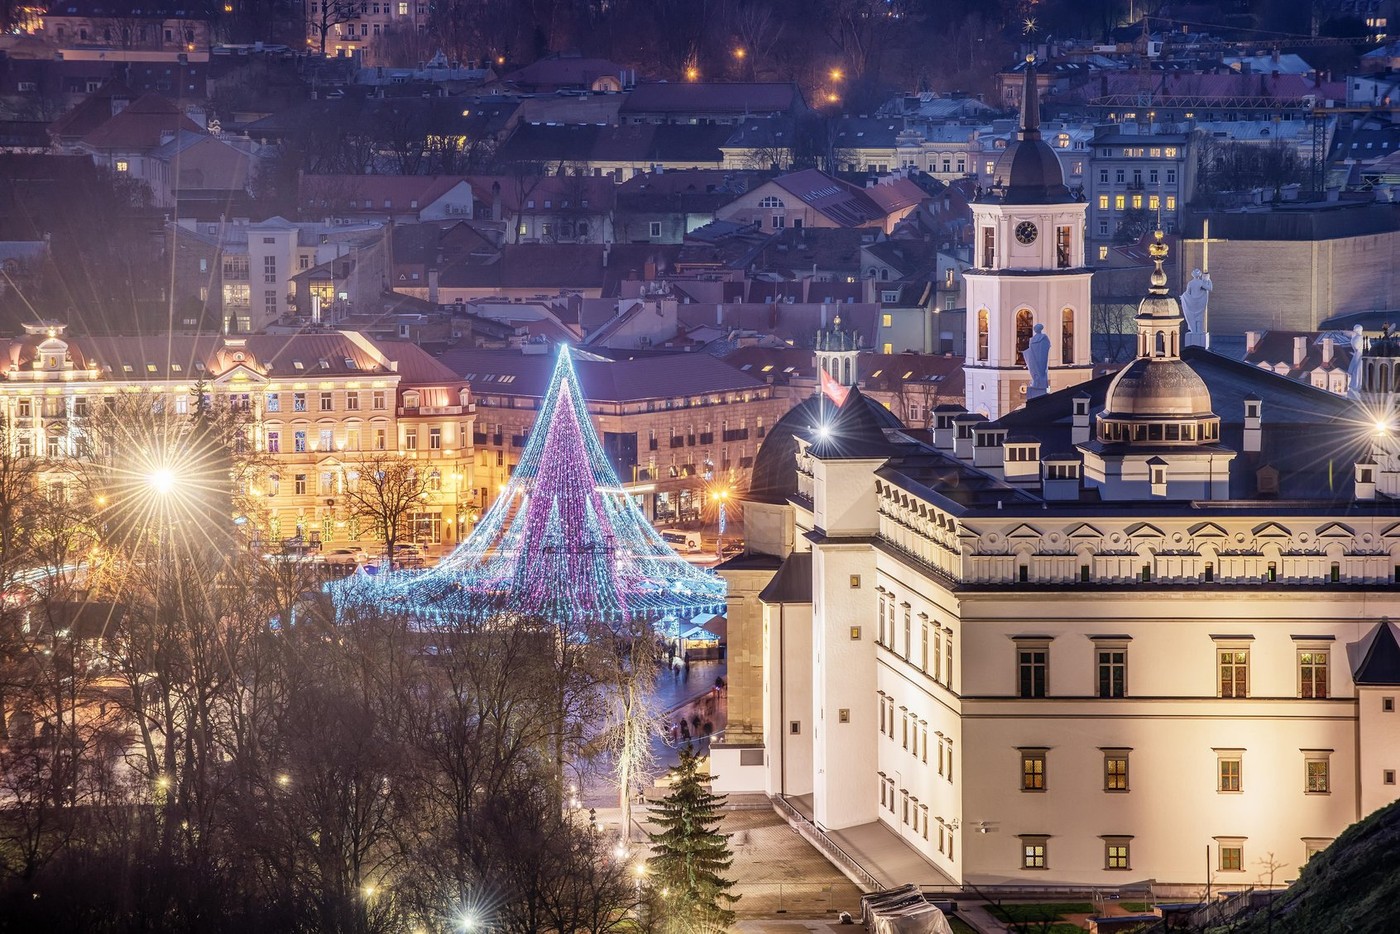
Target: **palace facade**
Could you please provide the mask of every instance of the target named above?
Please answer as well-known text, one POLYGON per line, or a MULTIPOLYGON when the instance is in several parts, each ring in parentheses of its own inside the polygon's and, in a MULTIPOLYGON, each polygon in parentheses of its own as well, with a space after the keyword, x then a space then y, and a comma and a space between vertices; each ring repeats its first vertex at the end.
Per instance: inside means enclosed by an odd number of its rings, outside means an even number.
MULTIPOLYGON (((1178 300, 1167 291, 1162 240, 1152 247, 1156 267, 1138 311, 1138 357, 1117 374, 1091 379, 1079 367, 1079 308, 1063 296, 1079 286, 1081 260, 1042 255, 1039 267, 984 269, 985 288, 987 360, 980 357, 976 316, 969 321, 968 406, 939 406, 931 434, 907 432, 845 376, 844 360, 818 352, 818 365, 849 387, 843 402, 818 394, 779 421, 758 453, 745 518, 748 552, 719 567, 729 582, 730 727, 711 755, 719 790, 763 792, 828 842, 882 835, 921 856, 924 879, 883 878, 875 864, 860 867, 884 882, 1123 885, 1146 879, 1199 891, 1296 878, 1299 867, 1353 822, 1396 798, 1400 768, 1400 633, 1391 621, 1400 609, 1400 465, 1392 423, 1400 345, 1385 337, 1370 345, 1359 399, 1345 398, 1188 346, 1178 300), (1063 338, 1064 354, 1051 353, 1052 393, 1019 402, 1028 374, 1012 360, 1035 322, 1063 338)), ((998 189, 989 240, 995 258, 1008 237, 1055 229, 1065 211, 1054 160, 1027 123, 998 189)))

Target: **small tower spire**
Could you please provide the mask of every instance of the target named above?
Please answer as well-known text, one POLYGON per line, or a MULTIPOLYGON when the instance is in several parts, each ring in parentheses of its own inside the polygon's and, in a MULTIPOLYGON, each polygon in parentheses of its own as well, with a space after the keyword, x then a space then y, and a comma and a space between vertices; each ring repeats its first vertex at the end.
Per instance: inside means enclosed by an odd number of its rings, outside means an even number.
POLYGON ((1037 140, 1041 138, 1040 129, 1040 113, 1037 77, 1035 65, 1036 58, 1033 52, 1026 56, 1023 88, 1020 139, 1025 140, 1037 140))

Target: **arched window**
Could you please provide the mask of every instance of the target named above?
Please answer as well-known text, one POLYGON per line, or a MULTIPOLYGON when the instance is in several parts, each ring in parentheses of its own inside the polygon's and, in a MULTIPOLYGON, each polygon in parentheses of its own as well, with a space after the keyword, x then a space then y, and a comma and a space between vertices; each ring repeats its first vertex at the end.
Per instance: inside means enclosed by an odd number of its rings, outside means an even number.
POLYGON ((842 381, 843 385, 849 386, 853 384, 852 360, 848 357, 844 361, 844 371, 842 381))
POLYGON ((1074 343, 1074 311, 1070 308, 1063 308, 1062 313, 1062 363, 1069 366, 1075 362, 1074 343))
POLYGON ((980 308, 977 313, 977 334, 976 357, 978 361, 988 361, 989 337, 989 311, 985 308, 980 308))
POLYGON ((1016 366, 1025 366, 1023 354, 1033 335, 1033 315, 1029 309, 1023 308, 1017 311, 1015 321, 1016 345, 1016 366))
POLYGON ((775 196, 769 196, 762 198, 759 204, 760 208, 770 209, 785 208, 784 202, 779 198, 775 196))
POLYGON ((1155 348, 1154 352, 1155 356, 1162 357, 1166 356, 1166 342, 1164 332, 1158 331, 1155 335, 1155 348))

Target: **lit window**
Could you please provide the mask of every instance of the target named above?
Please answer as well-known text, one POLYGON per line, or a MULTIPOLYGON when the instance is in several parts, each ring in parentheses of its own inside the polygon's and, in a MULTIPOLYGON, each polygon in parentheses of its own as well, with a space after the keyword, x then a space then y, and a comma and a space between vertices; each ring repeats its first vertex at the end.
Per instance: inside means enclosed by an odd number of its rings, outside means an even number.
POLYGON ((1021 791, 1042 792, 1046 790, 1046 750, 1042 748, 1021 749, 1021 791))
POLYGON ((1129 847, 1129 839, 1120 837, 1105 837, 1105 868, 1109 870, 1130 870, 1129 847))
POLYGON ((1113 749, 1104 751, 1105 791, 1124 792, 1129 790, 1128 778, 1129 774, 1128 769, 1129 764, 1128 750, 1120 749, 1113 749))
POLYGON ((1324 752, 1306 752, 1305 767, 1305 793, 1310 794, 1330 794, 1330 753, 1324 752))
POLYGON ((1126 203, 1126 199, 1124 195, 1119 194, 1114 196, 1114 209, 1121 211, 1125 209, 1126 203))
POLYGON ((1108 256, 1109 250, 1109 246, 1100 246, 1098 249, 1098 256, 1100 260, 1106 260, 1108 256))
POLYGON ((1102 194, 1098 196, 1098 208, 1101 210, 1107 210, 1109 207, 1109 196, 1106 194, 1102 194))
POLYGON ((882 326, 887 328, 892 326, 892 314, 886 313, 882 315, 882 326))
POLYGON ((1042 870, 1047 868, 1047 840, 1043 837, 1021 837, 1023 869, 1036 870, 1042 870))

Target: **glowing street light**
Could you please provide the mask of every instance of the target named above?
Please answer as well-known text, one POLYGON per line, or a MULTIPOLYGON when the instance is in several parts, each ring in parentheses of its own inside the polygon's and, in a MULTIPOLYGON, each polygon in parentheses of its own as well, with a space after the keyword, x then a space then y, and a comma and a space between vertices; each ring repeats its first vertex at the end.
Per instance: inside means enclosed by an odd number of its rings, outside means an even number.
POLYGON ((834 68, 828 73, 832 81, 840 81, 844 79, 844 74, 840 68, 834 68))
POLYGON ((742 47, 737 47, 733 53, 735 58, 741 60, 741 61, 746 58, 747 53, 746 49, 742 47))
POLYGON ((176 482, 174 473, 171 469, 162 467, 155 470, 147 476, 147 483, 154 492, 162 496, 167 495, 173 490, 176 482))
POLYGON ((692 82, 698 80, 699 74, 699 69, 695 66, 687 66, 685 73, 687 80, 692 82))
POLYGON ((466 932, 471 932, 477 929, 479 921, 475 914, 471 912, 466 912, 457 920, 461 931, 466 932))

